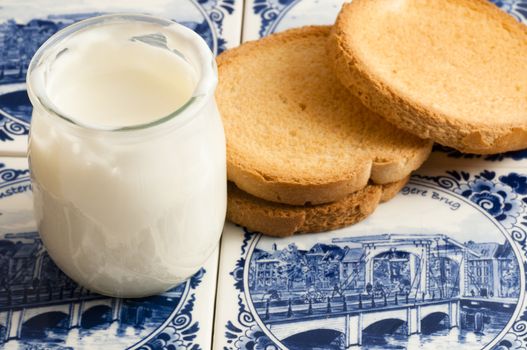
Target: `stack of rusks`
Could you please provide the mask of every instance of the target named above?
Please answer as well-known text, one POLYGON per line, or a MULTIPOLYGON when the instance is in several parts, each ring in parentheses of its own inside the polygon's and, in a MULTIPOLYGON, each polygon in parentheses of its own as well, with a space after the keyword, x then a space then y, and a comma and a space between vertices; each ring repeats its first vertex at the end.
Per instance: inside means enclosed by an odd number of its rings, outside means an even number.
POLYGON ((216 96, 226 132, 228 167, 228 220, 252 230, 275 236, 286 236, 298 233, 326 231, 353 224, 372 214, 379 203, 390 200, 404 186, 412 171, 418 169, 428 157, 434 142, 468 153, 489 154, 527 148, 527 28, 486 0, 355 0, 342 7, 334 26, 311 26, 293 29, 245 44, 218 56, 219 83, 216 96))

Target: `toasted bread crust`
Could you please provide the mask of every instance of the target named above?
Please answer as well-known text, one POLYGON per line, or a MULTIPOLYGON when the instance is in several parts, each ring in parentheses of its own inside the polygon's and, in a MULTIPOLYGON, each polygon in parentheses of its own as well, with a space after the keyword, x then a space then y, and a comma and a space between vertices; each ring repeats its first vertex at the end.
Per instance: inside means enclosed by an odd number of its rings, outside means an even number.
POLYGON ((302 206, 293 206, 271 202, 255 197, 239 189, 230 181, 228 185, 227 219, 232 222, 246 227, 251 230, 260 232, 270 236, 283 237, 299 233, 313 233, 331 230, 354 224, 364 219, 372 213, 380 202, 384 202, 394 197, 408 181, 409 177, 397 182, 385 185, 368 185, 364 188, 347 196, 339 201, 327 204, 302 206))
POLYGON ((279 179, 273 178, 268 175, 263 175, 255 169, 248 169, 241 164, 236 164, 234 160, 228 161, 227 166, 228 179, 235 182, 238 187, 256 196, 273 202, 293 205, 316 204, 331 202, 343 198, 348 194, 363 188, 365 183, 367 183, 370 176, 372 165, 370 160, 366 159, 358 165, 354 172, 349 172, 347 179, 325 183, 289 183, 279 179))
MULTIPOLYGON (((397 126, 422 138, 435 140, 434 141, 467 153, 490 154, 522 149, 527 147, 527 112, 521 123, 504 121, 499 119, 475 123, 469 120, 465 121, 443 112, 431 105, 424 104, 401 91, 372 71, 367 60, 362 59, 350 34, 346 28, 353 19, 354 12, 360 11, 368 5, 369 0, 355 0, 351 3, 345 4, 338 16, 329 38, 327 47, 327 51, 334 70, 343 85, 366 106, 397 126)), ((527 26, 521 24, 486 0, 463 0, 466 6, 481 12, 485 16, 497 21, 512 29, 516 35, 520 35, 527 40, 527 26)), ((478 89, 477 85, 471 88, 478 89)))
MULTIPOLYGON (((264 200, 292 205, 317 204, 327 203, 342 199, 348 195, 364 188, 370 180, 379 184, 392 183, 407 177, 410 172, 418 168, 427 158, 431 150, 432 142, 420 139, 395 128, 363 107, 358 100, 350 96, 331 74, 327 79, 333 79, 337 87, 346 98, 356 102, 361 113, 371 114, 370 128, 376 127, 393 129, 392 135, 403 133, 405 137, 388 137, 387 143, 394 144, 395 156, 373 151, 367 152, 359 147, 355 147, 353 165, 345 167, 335 165, 331 173, 321 171, 316 167, 302 173, 287 173, 288 165, 264 167, 255 163, 254 159, 260 155, 248 154, 246 150, 247 143, 236 142, 242 129, 249 131, 251 125, 240 127, 245 116, 235 116, 238 111, 232 96, 236 96, 241 102, 245 96, 245 87, 241 82, 235 81, 238 69, 260 55, 267 50, 284 47, 302 40, 311 40, 315 43, 322 42, 322 52, 325 56, 324 45, 330 31, 330 27, 322 26, 311 26, 286 31, 257 41, 246 43, 239 47, 222 53, 217 59, 220 83, 215 96, 224 121, 227 143, 227 160, 228 178, 244 191, 264 200), (232 89, 237 89, 237 95, 232 95, 232 89)), ((265 99, 257 102, 266 107, 252 106, 252 113, 260 113, 260 109, 272 108, 265 99)), ((348 142, 328 132, 327 137, 336 139, 335 143, 348 142)), ((336 100, 331 103, 346 105, 350 100, 342 101, 336 100)), ((274 143, 272 131, 266 142, 274 143)), ((320 91, 321 101, 327 96, 326 92, 320 91)), ((338 159, 340 154, 329 155, 338 159)), ((263 153, 262 157, 274 157, 263 153)), ((311 74, 306 67, 306 75, 311 74)), ((280 95, 281 91, 272 91, 280 95)))

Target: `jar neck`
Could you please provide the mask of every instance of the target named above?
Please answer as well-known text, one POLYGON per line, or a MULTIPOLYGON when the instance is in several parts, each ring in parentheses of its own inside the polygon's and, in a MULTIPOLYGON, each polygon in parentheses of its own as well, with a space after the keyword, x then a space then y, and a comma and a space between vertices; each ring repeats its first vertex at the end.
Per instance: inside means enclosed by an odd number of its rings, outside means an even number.
POLYGON ((170 21, 149 16, 126 14, 118 14, 91 18, 77 23, 64 29, 53 36, 37 51, 30 64, 27 77, 28 94, 34 107, 52 119, 56 119, 59 124, 77 131, 92 134, 129 134, 134 133, 143 134, 147 130, 155 131, 161 127, 176 127, 183 125, 195 116, 213 96, 217 81, 217 73, 215 61, 212 53, 205 42, 200 36, 184 26, 170 21), (145 123, 128 126, 127 125, 107 128, 90 125, 80 122, 72 113, 68 114, 61 111, 50 97, 48 88, 53 72, 54 64, 71 50, 71 38, 95 30, 111 26, 129 26, 134 29, 126 33, 126 37, 120 39, 138 42, 142 45, 154 46, 184 59, 194 70, 197 78, 195 88, 190 98, 181 106, 169 114, 145 123))

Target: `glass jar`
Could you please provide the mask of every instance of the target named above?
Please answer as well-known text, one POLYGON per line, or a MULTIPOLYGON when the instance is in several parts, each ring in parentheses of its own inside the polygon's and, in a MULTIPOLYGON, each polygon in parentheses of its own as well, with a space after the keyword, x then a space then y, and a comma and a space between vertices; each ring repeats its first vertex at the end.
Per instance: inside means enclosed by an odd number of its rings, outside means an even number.
MULTIPOLYGON (((170 21, 148 16, 119 14, 92 18, 77 23, 55 34, 38 50, 30 65, 27 78, 28 91, 33 107, 29 148, 29 157, 34 197, 35 215, 40 235, 51 258, 72 279, 94 292, 117 297, 141 297, 163 292, 180 283, 197 271, 217 247, 224 223, 226 208, 226 163, 224 131, 214 98, 217 77, 216 64, 212 53, 202 38, 189 29, 170 21), (117 36, 111 40, 136 40, 140 45, 153 46, 187 62, 194 71, 196 78, 195 88, 188 101, 175 111, 147 123, 98 127, 79 120, 74 113, 64 113, 50 96, 50 84, 70 84, 75 74, 68 79, 57 79, 54 75, 62 60, 76 50, 75 35, 101 29, 106 25, 131 25, 136 29, 125 38, 117 36)), ((160 69, 159 74, 167 73, 153 63, 153 69, 160 69)), ((131 59, 123 53, 122 60, 131 59)), ((85 96, 77 96, 79 103, 85 96)))

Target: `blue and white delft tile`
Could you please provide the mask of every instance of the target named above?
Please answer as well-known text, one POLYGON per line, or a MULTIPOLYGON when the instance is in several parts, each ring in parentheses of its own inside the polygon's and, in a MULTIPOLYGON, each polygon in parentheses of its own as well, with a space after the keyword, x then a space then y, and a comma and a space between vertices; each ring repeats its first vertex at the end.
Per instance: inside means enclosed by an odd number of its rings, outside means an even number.
POLYGON ((333 23, 343 3, 350 2, 345 0, 245 0, 243 32, 242 37, 244 42, 250 40, 255 40, 264 36, 287 29, 307 25, 329 25, 333 23))
POLYGON ((432 156, 430 161, 439 164, 455 164, 461 166, 464 164, 468 164, 472 166, 514 167, 524 168, 527 167, 527 149, 498 154, 488 155, 484 155, 468 154, 460 152, 454 149, 436 144, 434 146, 432 156))
POLYGON ((183 284, 161 295, 139 299, 116 299, 95 294, 79 286, 62 273, 49 258, 36 231, 32 211, 32 196, 27 161, 23 158, 0 158, 0 348, 5 349, 139 349, 143 350, 176 349, 209 350, 211 346, 214 300, 216 284, 218 251, 214 253, 201 270, 183 284))
MULTIPOLYGON (((351 2, 351 0, 245 0, 243 31, 243 41, 254 40, 273 33, 282 31, 291 28, 307 25, 329 25, 333 24, 340 9, 345 2, 351 2)), ((495 4, 521 22, 527 23, 527 0, 490 0, 495 4)))
MULTIPOLYGON (((255 40, 264 36, 291 28, 307 25, 332 25, 343 3, 352 1, 350 0, 246 0, 244 14, 243 41, 255 40)), ((441 161, 452 159, 461 159, 466 165, 467 161, 476 165, 490 160, 499 166, 514 167, 527 164, 527 150, 518 151, 495 155, 480 155, 464 154, 449 148, 438 145, 434 149, 435 161, 441 161)), ((518 20, 527 24, 527 0, 492 0, 495 4, 518 20)), ((454 162, 460 164, 464 163, 454 162)))
POLYGON ((453 350, 493 349, 498 350, 527 349, 526 276, 527 248, 527 170, 520 174, 517 169, 492 169, 477 168, 449 171, 428 168, 413 176, 407 186, 392 200, 379 206, 374 214, 357 225, 331 232, 280 239, 260 235, 230 224, 226 226, 221 248, 218 292, 216 310, 214 349, 233 350, 266 349, 403 349, 420 350, 446 348, 453 350))
POLYGON ((240 43, 243 0, 156 0, 116 1, 96 0, 92 1, 74 0, 45 0, 36 2, 29 0, 7 0, 2 2, 0 9, 0 155, 24 155, 27 148, 27 140, 32 109, 26 92, 25 79, 28 65, 37 48, 50 36, 65 26, 82 19, 96 15, 120 12, 134 12, 150 14, 172 19, 193 29, 205 39, 215 54, 240 43))

